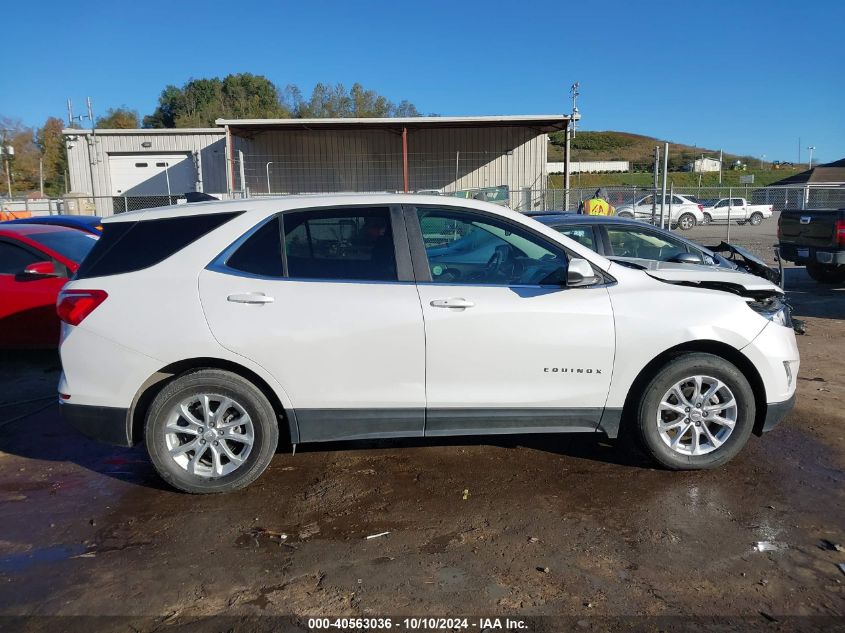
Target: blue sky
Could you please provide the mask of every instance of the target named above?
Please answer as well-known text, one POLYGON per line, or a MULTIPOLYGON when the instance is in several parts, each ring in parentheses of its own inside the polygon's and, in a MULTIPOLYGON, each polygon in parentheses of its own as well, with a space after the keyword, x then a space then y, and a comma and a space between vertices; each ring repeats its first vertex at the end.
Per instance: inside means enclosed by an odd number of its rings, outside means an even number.
POLYGON ((149 114, 165 84, 181 84, 190 78, 248 72, 265 75, 280 86, 295 82, 307 93, 316 82, 353 84, 356 80, 396 101, 409 98, 422 112, 449 115, 556 113, 569 111, 568 85, 580 80, 583 129, 627 131, 772 159, 797 161, 799 136, 803 147, 815 145, 815 157, 825 162, 845 157, 845 48, 842 42, 845 1, 817 0, 810 2, 752 1, 596 2, 509 2, 469 0, 413 2, 228 1, 150 0, 131 2, 32 0, 6 4, 0 13, 7 26, 0 83, 0 113, 38 126, 49 115, 64 117, 66 99, 71 96, 79 112, 90 94, 96 113, 121 104, 149 114))

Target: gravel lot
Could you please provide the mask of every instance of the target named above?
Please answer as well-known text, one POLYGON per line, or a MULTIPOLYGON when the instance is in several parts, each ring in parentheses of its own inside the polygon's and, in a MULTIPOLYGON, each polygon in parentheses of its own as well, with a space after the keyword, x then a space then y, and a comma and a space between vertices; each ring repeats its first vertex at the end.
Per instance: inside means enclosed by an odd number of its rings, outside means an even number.
MULTIPOLYGON (((726 628, 768 627, 788 616, 838 616, 824 625, 841 628, 845 611, 845 553, 834 546, 845 545, 845 415, 843 407, 845 289, 820 287, 799 268, 791 268, 786 281, 797 315, 808 320, 808 334, 798 338, 802 354, 797 406, 780 428, 762 438, 754 438, 736 460, 717 471, 676 473, 654 469, 620 444, 591 436, 535 436, 386 441, 302 447, 295 457, 280 453, 262 478, 245 491, 225 496, 193 497, 163 487, 140 448, 120 449, 91 443, 61 423, 52 398, 59 369, 55 354, 6 354, 0 367, 0 616, 95 615, 121 618, 86 621, 84 630, 258 630, 258 615, 428 615, 568 616, 576 630, 630 629, 632 622, 599 616, 743 616, 726 628), (244 626, 211 624, 202 617, 222 613, 244 626), (757 551, 758 542, 771 543, 771 551, 757 551)), ((771 219, 761 227, 731 227, 741 244, 770 247, 776 226, 771 219)), ((38 618, 15 620, 0 618, 0 630, 67 630, 67 620, 38 618)), ((683 234, 703 242, 723 234, 726 227, 699 227, 683 234)), ((532 630, 556 630, 560 620, 540 620, 532 630)), ((305 630, 307 620, 284 621, 291 630, 305 630)))

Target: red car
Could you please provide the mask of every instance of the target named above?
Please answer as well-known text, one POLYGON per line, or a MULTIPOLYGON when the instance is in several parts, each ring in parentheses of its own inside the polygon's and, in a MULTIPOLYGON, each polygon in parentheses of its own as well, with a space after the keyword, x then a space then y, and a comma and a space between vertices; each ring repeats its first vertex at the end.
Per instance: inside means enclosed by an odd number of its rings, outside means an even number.
POLYGON ((59 340, 59 321, 56 311, 57 294, 97 241, 97 236, 78 230, 64 227, 33 224, 1 224, 0 229, 0 348, 56 347, 59 340))

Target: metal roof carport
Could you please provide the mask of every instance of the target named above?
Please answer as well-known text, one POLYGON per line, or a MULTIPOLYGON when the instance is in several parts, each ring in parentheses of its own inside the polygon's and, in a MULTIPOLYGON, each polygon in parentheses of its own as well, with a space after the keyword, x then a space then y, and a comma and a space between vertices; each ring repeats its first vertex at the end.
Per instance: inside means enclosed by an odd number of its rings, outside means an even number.
POLYGON ((247 190, 251 195, 275 193, 317 193, 341 191, 416 191, 432 189, 447 191, 494 186, 506 186, 512 190, 528 187, 544 188, 548 133, 567 130, 574 117, 567 115, 520 115, 514 116, 372 118, 298 119, 217 119, 216 124, 225 128, 229 192, 247 190))

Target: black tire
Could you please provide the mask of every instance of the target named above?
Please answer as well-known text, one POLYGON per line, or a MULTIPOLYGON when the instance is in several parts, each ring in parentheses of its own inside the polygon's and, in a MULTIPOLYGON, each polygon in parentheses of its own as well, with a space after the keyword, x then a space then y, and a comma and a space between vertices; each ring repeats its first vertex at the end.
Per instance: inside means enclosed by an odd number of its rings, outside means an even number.
POLYGON ((683 213, 678 219, 677 226, 682 230, 688 230, 696 226, 697 221, 694 215, 690 213, 683 213))
POLYGON ((616 214, 618 218, 633 219, 634 217, 635 216, 631 213, 626 211, 622 211, 622 212, 616 214))
POLYGON ((733 364, 718 356, 705 353, 687 353, 672 359, 653 377, 643 392, 635 410, 635 435, 641 448, 660 465, 672 470, 694 470, 716 468, 728 462, 744 447, 753 429, 756 409, 753 391, 745 376, 733 364), (683 454, 672 449, 664 441, 658 429, 657 416, 663 396, 679 381, 695 375, 703 375, 722 381, 732 392, 736 405, 736 421, 733 429, 721 445, 710 452, 700 455, 683 454))
POLYGON ((820 283, 827 284, 835 284, 845 282, 845 265, 823 264, 816 262, 811 262, 807 264, 806 269, 811 278, 820 283))
POLYGON ((713 220, 712 221, 712 216, 708 213, 703 213, 703 218, 701 224, 704 226, 712 224, 713 220))
POLYGON ((756 212, 751 215, 749 219, 749 223, 754 226, 760 225, 764 219, 762 213, 756 212))
MULTIPOLYGON (((269 465, 276 450, 279 437, 279 430, 275 411, 266 397, 255 385, 238 375, 227 371, 215 369, 200 369, 181 375, 161 390, 154 399, 147 414, 145 429, 145 440, 148 453, 157 472, 171 486, 188 493, 203 494, 229 492, 245 487, 256 479, 269 465), (168 448, 166 426, 172 411, 184 398, 203 393, 209 393, 232 399, 248 414, 252 422, 252 446, 244 461, 231 472, 220 476, 203 476, 191 473, 175 461, 168 448)), ((206 449, 204 459, 211 460, 206 449)))

